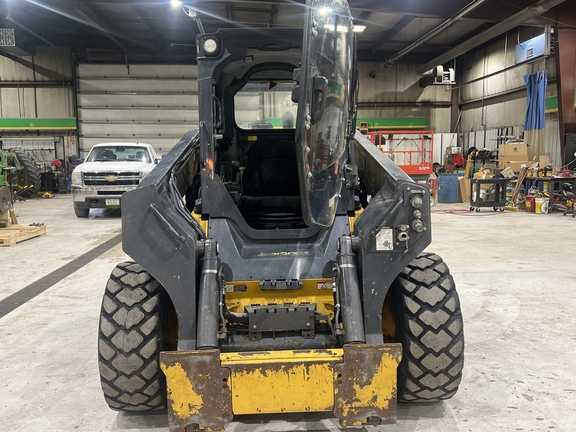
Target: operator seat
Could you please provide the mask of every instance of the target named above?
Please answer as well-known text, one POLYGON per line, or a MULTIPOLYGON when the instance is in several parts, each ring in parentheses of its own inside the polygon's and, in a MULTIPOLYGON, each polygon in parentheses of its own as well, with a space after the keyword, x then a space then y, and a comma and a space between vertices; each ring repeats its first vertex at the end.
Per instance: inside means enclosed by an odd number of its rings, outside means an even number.
POLYGON ((303 224, 300 197, 295 142, 290 140, 266 139, 252 143, 248 151, 246 166, 242 175, 242 196, 239 207, 247 223, 255 228, 295 228, 303 224))
POLYGON ((108 160, 116 160, 117 158, 116 154, 112 150, 108 149, 105 149, 102 154, 102 158, 108 160))

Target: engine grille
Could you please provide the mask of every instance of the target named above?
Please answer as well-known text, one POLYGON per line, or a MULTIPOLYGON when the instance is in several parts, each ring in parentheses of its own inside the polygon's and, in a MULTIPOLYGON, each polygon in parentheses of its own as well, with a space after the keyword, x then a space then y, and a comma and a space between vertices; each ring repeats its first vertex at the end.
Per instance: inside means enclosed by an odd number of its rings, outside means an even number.
POLYGON ((85 186, 137 186, 140 181, 140 172, 125 171, 123 172, 86 172, 83 175, 85 186))

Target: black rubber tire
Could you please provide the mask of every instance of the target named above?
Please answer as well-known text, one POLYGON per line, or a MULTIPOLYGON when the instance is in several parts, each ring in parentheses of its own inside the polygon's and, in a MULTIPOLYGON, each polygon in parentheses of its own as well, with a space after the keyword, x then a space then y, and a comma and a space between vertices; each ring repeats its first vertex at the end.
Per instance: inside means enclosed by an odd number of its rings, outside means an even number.
POLYGON ((29 193, 25 193, 22 195, 30 196, 31 194, 34 195, 40 190, 41 186, 41 175, 40 171, 38 167, 28 155, 25 151, 19 148, 8 149, 9 152, 13 152, 22 166, 23 170, 24 178, 24 184, 18 184, 22 187, 27 186, 31 186, 29 193))
POLYGON ((432 253, 422 253, 408 265, 397 278, 392 288, 392 295, 396 325, 396 340, 403 345, 403 357, 398 369, 398 402, 431 402, 448 399, 455 394, 461 381, 464 361, 464 342, 463 323, 459 299, 452 276, 440 256, 432 253))
POLYGON ((166 329, 169 300, 164 288, 139 265, 132 262, 124 262, 117 265, 111 274, 107 284, 102 304, 98 336, 98 356, 101 384, 105 399, 112 410, 125 411, 140 411, 164 409, 166 405, 166 391, 165 378, 160 368, 159 353, 166 347, 166 329))
POLYGON ((75 205, 74 204, 74 209, 75 215, 79 218, 86 218, 90 215, 89 214, 90 209, 88 208, 79 207, 75 205))

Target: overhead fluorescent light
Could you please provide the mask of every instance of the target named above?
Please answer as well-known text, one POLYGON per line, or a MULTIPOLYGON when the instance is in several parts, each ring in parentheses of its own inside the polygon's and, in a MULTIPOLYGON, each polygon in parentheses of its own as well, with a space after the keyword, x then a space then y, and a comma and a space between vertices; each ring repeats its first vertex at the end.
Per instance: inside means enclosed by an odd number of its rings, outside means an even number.
POLYGON ((171 7, 174 8, 179 8, 182 4, 183 3, 179 0, 171 0, 171 7))
POLYGON ((353 25, 353 32, 357 33, 361 33, 362 32, 366 29, 366 25, 353 25))

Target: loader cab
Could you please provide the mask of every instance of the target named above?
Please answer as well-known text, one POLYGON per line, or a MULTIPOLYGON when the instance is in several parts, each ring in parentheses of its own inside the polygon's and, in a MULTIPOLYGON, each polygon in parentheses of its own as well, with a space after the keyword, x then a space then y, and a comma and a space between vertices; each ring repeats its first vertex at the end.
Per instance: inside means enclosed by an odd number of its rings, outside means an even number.
POLYGON ((353 38, 349 16, 322 13, 310 15, 304 30, 280 29, 255 30, 229 29, 198 38, 201 186, 189 199, 205 220, 224 218, 232 220, 247 234, 252 230, 305 230, 311 227, 326 228, 331 226, 337 214, 344 215, 353 210, 353 187, 343 191, 347 169, 351 171, 352 156, 348 146, 352 131, 350 118, 354 86, 352 82, 353 38))
MULTIPOLYGON (((237 201, 239 211, 246 222, 252 229, 305 229, 300 197, 295 136, 295 121, 298 105, 292 98, 297 86, 293 79, 294 63, 264 63, 249 70, 238 86, 227 89, 227 92, 235 94, 229 99, 233 102, 232 128, 237 161, 232 168, 232 176, 227 184, 233 188, 236 182, 241 195, 237 201)), ((300 49, 292 53, 296 60, 300 49)))

